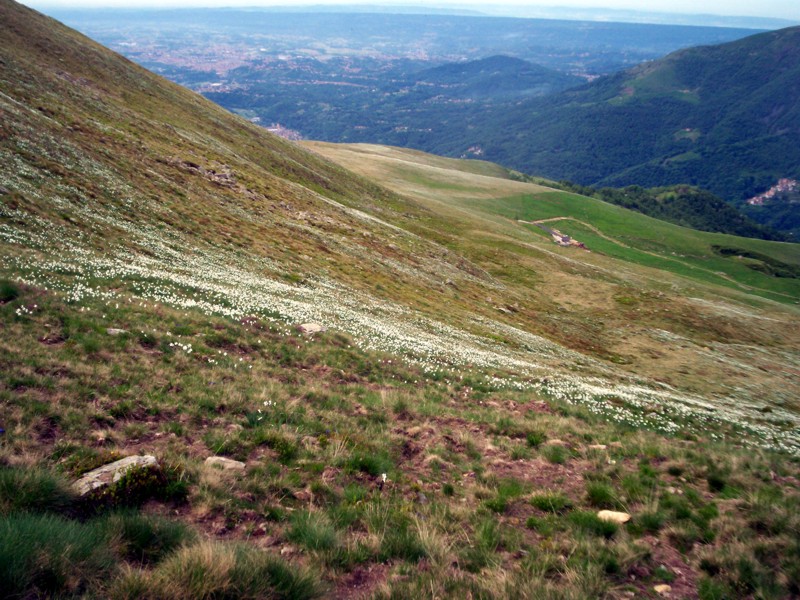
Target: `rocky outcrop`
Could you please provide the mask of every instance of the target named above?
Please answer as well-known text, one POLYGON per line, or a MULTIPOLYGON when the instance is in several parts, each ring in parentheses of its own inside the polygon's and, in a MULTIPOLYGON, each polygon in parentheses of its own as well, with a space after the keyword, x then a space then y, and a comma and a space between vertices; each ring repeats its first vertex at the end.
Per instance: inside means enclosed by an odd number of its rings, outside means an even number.
POLYGON ((95 490, 105 487, 120 480, 130 469, 137 468, 158 468, 158 461, 154 456, 146 455, 140 456, 130 456, 100 467, 84 474, 80 479, 73 483, 72 487, 80 496, 84 496, 95 490))

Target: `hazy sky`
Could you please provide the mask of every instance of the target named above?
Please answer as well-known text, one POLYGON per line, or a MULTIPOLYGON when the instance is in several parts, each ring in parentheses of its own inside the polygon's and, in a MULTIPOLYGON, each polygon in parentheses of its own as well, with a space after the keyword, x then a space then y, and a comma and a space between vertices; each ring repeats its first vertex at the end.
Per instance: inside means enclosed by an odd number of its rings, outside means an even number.
POLYGON ((750 16, 792 19, 800 19, 800 0, 587 0, 506 0, 478 2, 467 0, 436 0, 432 2, 372 0, 22 0, 26 4, 35 7, 52 7, 65 8, 95 6, 162 7, 180 6, 184 7, 199 6, 299 6, 318 5, 355 4, 421 6, 469 6, 475 8, 505 6, 525 6, 599 8, 621 9, 692 14, 712 14, 734 16, 750 16))

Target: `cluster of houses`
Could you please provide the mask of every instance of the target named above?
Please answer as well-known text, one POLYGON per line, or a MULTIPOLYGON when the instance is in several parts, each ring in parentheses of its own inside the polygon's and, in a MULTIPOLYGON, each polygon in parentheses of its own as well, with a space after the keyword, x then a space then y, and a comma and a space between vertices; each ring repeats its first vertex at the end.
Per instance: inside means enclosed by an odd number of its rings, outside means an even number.
POLYGON ((796 180, 787 178, 783 178, 779 180, 777 184, 765 192, 752 198, 747 200, 747 204, 759 206, 764 204, 770 200, 781 194, 796 192, 800 192, 800 183, 796 180))

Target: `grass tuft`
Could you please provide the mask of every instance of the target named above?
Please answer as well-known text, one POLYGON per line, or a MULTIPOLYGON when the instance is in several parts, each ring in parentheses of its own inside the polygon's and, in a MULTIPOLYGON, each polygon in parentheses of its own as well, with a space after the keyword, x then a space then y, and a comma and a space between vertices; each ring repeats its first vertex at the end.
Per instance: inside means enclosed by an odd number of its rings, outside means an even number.
POLYGON ((112 552, 105 530, 99 523, 93 522, 85 524, 66 520, 56 515, 33 515, 24 513, 1 517, 0 522, 0 584, 5 597, 55 597, 77 594, 83 589, 96 587, 113 573, 116 566, 116 558, 112 552))
POLYGON ((538 494, 531 497, 530 502, 532 505, 540 510, 557 514, 565 512, 571 509, 573 505, 572 501, 565 495, 560 492, 545 492, 547 493, 538 494))
POLYGON ((18 298, 21 292, 19 287, 11 281, 5 280, 0 280, 0 303, 5 303, 10 302, 18 298))
POLYGON ((291 541, 309 550, 320 551, 333 550, 339 542, 336 530, 323 513, 311 513, 304 511, 294 515, 291 521, 291 525, 286 537, 291 541))
POLYGON ((75 499, 75 495, 66 481, 60 476, 48 471, 38 468, 30 469, 11 467, 0 467, 0 515, 7 515, 13 512, 63 512, 71 506, 75 499))
POLYGON ((128 561, 144 564, 157 563, 176 550, 196 540, 196 533, 185 524, 181 522, 152 516, 146 516, 131 512, 123 512, 109 516, 106 523, 109 534, 112 538, 118 540, 118 552, 128 561))
POLYGON ((595 536, 609 539, 615 535, 620 527, 615 523, 600 519, 594 512, 582 511, 574 511, 569 516, 569 520, 577 530, 595 536))
POLYGON ((180 550, 162 563, 152 577, 153 588, 150 594, 160 599, 188 600, 222 598, 239 598, 243 599, 274 598, 289 600, 299 600, 320 597, 321 589, 316 579, 302 570, 292 568, 282 561, 254 548, 209 542, 204 542, 180 550))

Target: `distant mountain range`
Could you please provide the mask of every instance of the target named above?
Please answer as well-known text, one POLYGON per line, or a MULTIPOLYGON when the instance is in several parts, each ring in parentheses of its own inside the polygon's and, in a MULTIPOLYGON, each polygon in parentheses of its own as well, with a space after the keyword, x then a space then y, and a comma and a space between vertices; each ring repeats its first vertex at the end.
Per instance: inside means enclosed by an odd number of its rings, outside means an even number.
MULTIPOLYGON (((119 24, 119 11, 65 13, 65 17, 99 39, 107 41, 146 66, 200 92, 226 108, 263 125, 275 124, 311 139, 344 142, 372 142, 415 148, 444 155, 492 160, 528 174, 600 188, 686 186, 707 189, 758 222, 796 237, 800 234, 797 204, 780 199, 755 207, 745 201, 771 188, 782 178, 800 178, 800 149, 795 141, 800 130, 800 49, 798 27, 729 40, 748 33, 740 30, 447 16, 285 13, 281 12, 201 10, 197 11, 128 11, 124 25, 119 24), (585 79, 665 53, 684 44, 694 46, 587 83, 585 79)), ((716 228, 721 220, 708 217, 716 203, 702 200, 704 217, 678 211, 688 201, 683 195, 680 203, 670 203, 667 211, 677 223, 716 228)), ((755 231, 750 223, 738 222, 734 232, 755 231)), ((645 205, 663 217, 662 201, 645 205)))
MULTIPOLYGON (((601 186, 658 186, 685 183, 705 188, 729 201, 740 203, 775 185, 780 178, 800 178, 800 27, 755 35, 727 44, 688 49, 544 99, 522 101, 501 111, 488 112, 462 129, 462 140, 446 134, 432 141, 428 150, 458 155, 478 146, 483 157, 529 173, 601 186)), ((762 211, 751 211, 752 216, 769 223, 762 211)))

